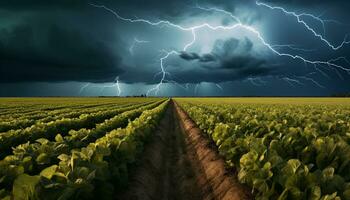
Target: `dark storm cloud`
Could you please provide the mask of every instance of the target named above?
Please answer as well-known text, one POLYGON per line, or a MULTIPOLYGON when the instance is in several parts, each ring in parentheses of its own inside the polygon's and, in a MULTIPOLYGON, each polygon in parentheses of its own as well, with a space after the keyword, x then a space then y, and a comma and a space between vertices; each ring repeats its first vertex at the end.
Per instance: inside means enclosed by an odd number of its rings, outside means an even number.
MULTIPOLYGON (((152 21, 165 20, 186 26, 206 22, 216 22, 226 25, 234 23, 231 18, 213 11, 202 11, 195 8, 197 1, 187 0, 172 1, 156 0, 62 0, 58 1, 36 0, 0 0, 0 83, 17 84, 40 81, 53 82, 77 81, 84 82, 99 82, 112 81, 118 75, 122 83, 156 84, 160 81, 159 66, 159 51, 163 49, 183 49, 182 43, 189 40, 191 35, 172 27, 153 27, 140 23, 133 24, 116 19, 113 15, 105 10, 93 7, 89 3, 104 5, 116 11, 123 17, 135 17, 148 19, 152 21), (128 52, 136 37, 150 42, 146 44, 136 44, 134 53, 128 52)), ((291 75, 305 76, 311 71, 302 71, 309 68, 314 72, 313 68, 300 61, 263 54, 259 54, 261 49, 254 49, 255 44, 248 38, 242 39, 217 40, 213 47, 205 47, 213 49, 207 53, 199 53, 206 41, 200 40, 193 45, 192 52, 181 52, 179 56, 170 56, 164 63, 167 71, 171 73, 168 78, 183 83, 213 82, 217 83, 244 80, 251 77, 267 77, 291 75)), ((293 44, 318 50, 314 52, 293 51, 286 48, 283 52, 299 53, 308 58, 326 60, 350 54, 349 47, 330 53, 329 48, 309 33, 291 17, 275 10, 257 6, 254 0, 203 0, 197 2, 204 7, 214 6, 240 15, 242 22, 259 29, 266 41, 272 44, 293 44)), ((282 6, 291 11, 309 12, 317 15, 326 11, 324 19, 336 19, 345 22, 349 19, 348 10, 349 0, 328 0, 259 0, 273 5, 282 6)), ((349 30, 349 26, 326 23, 326 38, 338 45, 349 30)), ((341 81, 334 69, 326 70, 327 66, 320 68, 330 74, 329 84, 336 88, 349 89, 349 76, 344 75, 345 83, 341 81)), ((312 73, 312 78, 319 80, 328 79, 317 73, 312 73)), ((320 23, 316 22, 311 24, 322 34, 320 23)))
MULTIPOLYGON (((264 59, 253 56, 253 42, 247 38, 240 40, 233 38, 226 40, 217 40, 214 45, 210 54, 199 55, 195 53, 181 52, 180 57, 185 60, 196 66, 189 71, 184 71, 184 73, 176 76, 181 77, 180 82, 186 83, 213 82, 218 83, 228 81, 241 80, 250 77, 263 76, 272 75, 278 73, 275 66, 269 65, 264 59), (196 61, 198 63, 191 63, 196 61)), ((175 76, 176 72, 174 72, 175 76)))
POLYGON ((325 0, 265 0, 260 2, 269 2, 282 4, 299 5, 303 6, 314 5, 319 5, 330 4, 342 6, 340 5, 344 4, 342 5, 347 4, 350 2, 347 0, 331 0, 333 1, 325 0))
POLYGON ((195 60, 200 59, 200 56, 196 53, 192 53, 184 52, 184 51, 179 55, 182 59, 187 60, 191 61, 189 60, 195 60))
POLYGON ((253 56, 252 53, 253 44, 251 40, 247 38, 240 40, 233 38, 230 39, 225 41, 221 40, 217 41, 213 48, 212 55, 216 55, 216 56, 219 61, 219 68, 233 70, 237 71, 238 73, 242 75, 242 78, 249 76, 255 76, 261 74, 267 74, 268 71, 273 71, 266 68, 262 68, 262 65, 267 64, 265 60, 256 56, 253 56))
POLYGON ((199 60, 201 62, 212 62, 217 60, 216 56, 212 54, 205 54, 201 56, 199 60))
POLYGON ((56 24, 46 24, 44 30, 38 33, 37 26, 30 24, 21 24, 10 30, 4 29, 0 30, 0 82, 17 82, 40 81, 63 81, 67 80, 80 81, 90 81, 95 82, 113 80, 122 70, 117 67, 121 65, 120 59, 116 55, 112 55, 110 50, 104 43, 95 41, 92 36, 74 29, 66 29, 56 24))
MULTIPOLYGON (((74 10, 80 10, 83 8, 90 7, 90 3, 98 5, 105 5, 113 9, 116 9, 121 12, 126 11, 126 13, 130 13, 130 11, 138 13, 147 13, 154 16, 153 18, 170 16, 174 18, 181 17, 181 15, 187 14, 188 10, 195 10, 194 8, 197 2, 196 1, 188 0, 167 1, 161 0, 149 0, 145 1, 135 0, 122 0, 118 1, 112 0, 61 0, 57 1, 37 0, 2 0, 0 3, 0 8, 6 10, 74 10)), ((205 5, 213 5, 225 7, 231 10, 234 10, 235 4, 240 3, 240 0, 234 0, 231 2, 224 0, 203 0, 197 3, 205 5)))
MULTIPOLYGON (((248 56, 244 56, 241 55, 237 56, 233 56, 229 58, 222 61, 221 62, 221 68, 228 69, 235 69, 254 68, 259 69, 259 68, 261 65, 266 63, 266 61, 261 59, 258 59, 252 56, 246 55, 248 56)), ((256 75, 256 73, 253 74, 256 75)), ((253 69, 252 71, 254 71, 253 69)))
POLYGON ((249 68, 249 67, 238 69, 221 69, 217 70, 208 68, 192 71, 181 71, 173 75, 175 78, 173 79, 179 83, 193 83, 195 84, 203 82, 216 83, 221 83, 228 82, 245 80, 246 78, 255 77, 261 77, 268 76, 274 74, 275 69, 264 65, 259 66, 258 68, 254 67, 249 68))
POLYGON ((2 9, 17 10, 30 10, 51 9, 55 9, 59 8, 64 9, 75 9, 80 8, 84 5, 88 5, 89 1, 85 0, 63 0, 57 1, 37 0, 4 0, 0 2, 0 8, 2 9))
MULTIPOLYGON (((202 14, 199 10, 194 9, 195 2, 187 0, 175 1, 150 0, 146 2, 141 2, 137 0, 122 1, 104 0, 95 1, 85 0, 67 0, 57 1, 35 0, 2 0, 0 4, 0 15, 2 11, 6 20, 6 13, 11 13, 17 21, 8 27, 0 28, 0 82, 57 81, 86 81, 97 82, 113 80, 116 76, 124 74, 141 74, 137 72, 127 73, 128 67, 123 64, 127 47, 119 41, 112 44, 117 48, 112 48, 106 43, 111 42, 109 38, 103 38, 104 42, 98 40, 107 33, 112 35, 116 28, 121 33, 126 25, 122 23, 117 25, 115 20, 108 12, 92 7, 89 3, 108 6, 126 16, 141 16, 151 19, 167 19, 178 23, 186 17, 202 14), (82 14, 86 19, 77 19, 82 14), (100 31, 102 26, 105 31, 100 31)), ((215 61, 216 57, 210 54, 199 57, 194 53, 190 55, 183 54, 182 59, 197 59, 201 62, 206 63, 215 61)), ((217 1, 208 0, 199 2, 204 5, 214 4, 234 9, 233 3, 228 4, 223 0, 217 1)), ((141 80, 135 77, 123 76, 126 82, 133 80, 137 82, 153 82, 156 80, 141 80)), ((154 75, 154 69, 144 70, 140 73, 154 75)))
POLYGON ((179 56, 183 59, 188 61, 197 60, 201 62, 212 62, 216 60, 217 59, 215 55, 211 54, 205 54, 201 56, 196 53, 192 52, 186 52, 182 51, 179 56))
MULTIPOLYGON (((88 3, 94 3, 107 6, 122 12, 128 11, 126 15, 144 15, 151 12, 153 16, 175 18, 185 13, 187 1, 174 1, 168 2, 157 0, 152 0, 142 4, 136 0, 124 1, 102 0, 97 2, 88 0, 67 0, 57 1, 35 0, 5 0, 0 2, 0 15, 3 21, 9 22, 14 21, 7 27, 0 26, 0 82, 57 81, 82 81, 97 82, 113 80, 117 76, 125 72, 125 67, 123 60, 128 48, 122 41, 113 41, 118 35, 114 33, 116 28, 119 32, 124 30, 124 24, 117 25, 115 19, 103 10, 95 8, 88 3)), ((152 70, 149 74, 154 73, 152 70)))
POLYGON ((96 1, 92 0, 61 0, 57 1, 37 0, 4 0, 0 2, 0 9, 17 10, 54 10, 80 10, 83 8, 90 7, 90 3, 101 5, 105 5, 114 9, 133 11, 141 11, 145 13, 150 12, 172 16, 176 16, 183 12, 184 8, 193 2, 187 1, 188 0, 176 1, 149 0, 146 2, 141 2, 138 0, 124 0, 120 1, 108 0, 100 0, 96 1))

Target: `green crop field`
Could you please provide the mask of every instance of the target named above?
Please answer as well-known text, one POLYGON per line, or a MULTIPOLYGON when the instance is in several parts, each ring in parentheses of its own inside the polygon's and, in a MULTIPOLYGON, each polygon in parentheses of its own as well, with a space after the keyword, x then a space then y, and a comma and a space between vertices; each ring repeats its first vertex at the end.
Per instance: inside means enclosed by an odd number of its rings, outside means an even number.
POLYGON ((165 99, 151 98, 65 98, 7 98, 0 100, 1 119, 0 128, 0 188, 0 197, 7 199, 67 199, 86 198, 91 195, 95 184, 95 190, 103 190, 108 193, 112 181, 116 185, 123 185, 127 176, 127 164, 133 162, 135 156, 139 153, 143 141, 151 133, 168 103, 165 99))
POLYGON ((322 98, 178 98, 177 101, 197 124, 203 132, 209 136, 215 143, 221 155, 223 155, 229 167, 235 168, 240 182, 248 185, 252 190, 256 199, 350 199, 350 99, 322 98))
MULTIPOLYGON (((197 167, 198 162, 185 161, 181 162, 194 152, 186 138, 186 130, 179 131, 181 118, 172 114, 177 112, 175 105, 183 109, 201 130, 201 134, 213 144, 214 152, 218 152, 225 164, 226 175, 236 178, 252 199, 309 199, 320 200, 341 199, 350 200, 350 99, 344 98, 176 98, 172 99, 160 98, 0 98, 0 198, 5 199, 133 199, 129 196, 115 196, 121 193, 140 187, 142 180, 153 180, 144 184, 144 188, 156 188, 158 195, 153 199, 163 199, 166 190, 177 190, 166 194, 171 199, 177 194, 179 199, 200 199, 204 197, 183 195, 184 191, 177 189, 196 185, 195 176, 205 176, 196 170, 207 166, 197 167), (143 179, 134 181, 134 175, 140 172, 143 179), (163 149, 156 141, 165 143, 163 149), (142 174, 146 170, 153 172, 142 174), (150 176, 158 176, 155 180, 150 176), (177 185, 170 188, 171 183, 177 185)), ((198 187, 189 192, 195 194, 203 188, 198 187)))

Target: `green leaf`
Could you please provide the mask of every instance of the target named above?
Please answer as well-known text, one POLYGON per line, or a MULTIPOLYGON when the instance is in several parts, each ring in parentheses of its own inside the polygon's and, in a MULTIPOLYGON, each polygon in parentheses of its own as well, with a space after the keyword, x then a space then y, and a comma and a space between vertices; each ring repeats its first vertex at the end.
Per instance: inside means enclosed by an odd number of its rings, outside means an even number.
POLYGON ((39 164, 48 164, 50 162, 50 158, 46 153, 42 153, 37 157, 36 162, 39 164))
POLYGON ((68 161, 70 158, 71 157, 66 154, 62 154, 57 157, 57 158, 62 161, 68 161))
POLYGON ((321 188, 317 186, 315 186, 311 188, 311 193, 309 199, 312 200, 319 200, 321 197, 321 188))
POLYGON ((323 177, 327 180, 332 179, 334 175, 334 168, 332 167, 328 167, 322 171, 322 173, 323 177))
POLYGON ((32 176, 25 174, 20 174, 22 175, 18 176, 14 182, 13 187, 13 195, 14 199, 18 200, 22 200, 37 199, 36 196, 36 187, 40 180, 40 176, 32 176))
POLYGON ((288 189, 296 187, 300 186, 299 185, 299 181, 300 177, 298 174, 295 174, 287 176, 287 178, 285 184, 285 188, 289 188, 288 189))
POLYGON ((40 175, 45 177, 49 179, 51 179, 54 174, 55 174, 58 167, 57 165, 53 165, 51 166, 46 168, 40 172, 40 175))
POLYGON ((95 177, 96 175, 96 171, 95 170, 91 172, 86 178, 88 181, 92 181, 95 177))
POLYGON ((48 140, 44 138, 39 138, 41 139, 37 139, 36 141, 41 144, 45 144, 49 143, 49 140, 48 140))
POLYGON ((321 198, 321 200, 341 200, 341 198, 337 196, 337 192, 335 192, 329 195, 326 195, 321 198))
POLYGON ((264 170, 270 170, 271 168, 271 163, 270 162, 266 162, 263 167, 264 170))
POLYGON ((89 176, 90 172, 91 173, 89 168, 85 167, 80 167, 76 169, 75 168, 75 172, 78 176, 79 177, 85 178, 89 176))
POLYGON ((303 199, 302 196, 303 198, 303 193, 304 192, 300 191, 300 189, 296 187, 291 187, 293 188, 289 188, 289 191, 292 197, 294 197, 291 199, 300 200, 298 199, 303 199))
POLYGON ((23 161, 24 163, 29 162, 33 159, 32 158, 31 156, 27 156, 23 158, 23 161))
POLYGON ((64 140, 61 134, 57 134, 55 137, 55 141, 58 142, 63 142, 64 140))
POLYGON ((283 170, 286 174, 291 175, 295 174, 298 168, 300 167, 301 163, 298 159, 289 159, 287 163, 283 170))

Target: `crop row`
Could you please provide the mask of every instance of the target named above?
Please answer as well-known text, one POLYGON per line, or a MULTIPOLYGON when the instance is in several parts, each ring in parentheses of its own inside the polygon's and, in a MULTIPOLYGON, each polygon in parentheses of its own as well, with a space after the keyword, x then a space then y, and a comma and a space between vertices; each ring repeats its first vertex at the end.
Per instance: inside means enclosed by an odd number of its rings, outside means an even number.
POLYGON ((156 101, 152 98, 145 99, 135 98, 73 98, 75 99, 69 98, 68 99, 62 98, 13 98, 2 98, 0 101, 0 107, 4 108, 0 111, 0 118, 4 117, 13 118, 22 117, 20 116, 26 115, 28 116, 61 109, 72 108, 86 108, 104 105, 121 105, 131 103, 135 104, 140 103, 147 101, 156 101))
POLYGON ((47 104, 42 105, 38 104, 33 104, 35 105, 16 105, 12 108, 3 108, 3 109, 0 116, 1 118, 6 117, 15 118, 20 117, 24 115, 30 115, 40 113, 47 111, 48 112, 50 111, 62 109, 76 107, 85 107, 81 105, 69 105, 71 104, 65 105, 67 104, 61 105, 49 105, 51 104, 45 105, 47 104))
POLYGON ((124 106, 129 103, 130 104, 144 103, 146 101, 140 102, 132 102, 116 101, 118 102, 110 103, 100 103, 96 102, 95 104, 81 105, 38 105, 31 107, 32 106, 27 106, 23 108, 12 110, 14 109, 12 109, 7 112, 1 112, 0 119, 0 120, 5 121, 9 121, 19 119, 17 120, 26 119, 38 119, 51 115, 78 110, 91 109, 95 109, 99 107, 121 106, 124 106))
POLYGON ((179 100, 180 104, 197 124, 216 144, 220 152, 225 158, 229 167, 234 167, 238 172, 239 181, 251 187, 256 199, 341 199, 350 200, 350 114, 348 110, 340 107, 321 105, 295 105, 291 106, 283 105, 225 105, 193 103, 179 100))
POLYGON ((0 192, 0 198, 11 199, 75 199, 112 198, 115 190, 123 187, 127 184, 129 166, 134 163, 137 157, 142 152, 144 143, 150 136, 155 129, 159 121, 167 106, 168 101, 165 101, 152 104, 139 109, 123 113, 109 120, 102 124, 97 125, 96 128, 89 131, 83 130, 78 134, 74 131, 68 136, 57 135, 54 143, 44 139, 40 139, 35 143, 18 146, 14 151, 14 155, 6 157, 4 160, 0 161, 0 185, 2 189, 0 192), (126 123, 129 118, 134 118, 139 117, 128 123, 127 127, 114 129, 126 123), (91 139, 86 140, 85 138, 91 136, 91 139))
POLYGON ((68 135, 63 137, 59 133, 55 137, 55 141, 50 141, 43 138, 39 139, 32 143, 27 142, 27 143, 20 145, 13 149, 13 154, 5 157, 0 163, 0 167, 1 187, 12 186, 15 179, 20 175, 24 173, 31 174, 37 174, 46 167, 59 163, 58 156, 62 154, 69 154, 72 149, 85 147, 90 143, 103 136, 110 131, 127 125, 129 120, 132 120, 140 116, 143 111, 154 108, 162 103, 160 102, 155 102, 155 103, 132 110, 124 112, 100 124, 97 124, 95 128, 89 130, 87 129, 82 129, 78 131, 71 130, 68 135))
POLYGON ((57 112, 66 111, 70 109, 74 110, 77 109, 81 109, 92 108, 98 106, 114 105, 111 103, 109 104, 104 104, 84 105, 73 105, 55 106, 49 105, 51 106, 45 105, 39 105, 27 108, 27 107, 22 108, 18 109, 11 109, 6 112, 2 112, 0 116, 0 119, 5 120, 24 119, 30 117, 40 116, 43 115, 57 112))
MULTIPOLYGON (((100 111, 93 113, 80 115, 79 118, 64 118, 46 123, 37 123, 31 126, 24 129, 12 130, 5 132, 0 135, 0 152, 1 157, 7 154, 12 147, 24 143, 28 141, 33 141, 40 138, 46 138, 50 140, 54 138, 56 134, 61 133, 59 134, 65 135, 71 130, 77 130, 83 128, 93 128, 97 123, 101 123, 107 119, 126 111, 135 109, 143 105, 136 104, 138 105, 134 105, 120 108, 118 106, 117 108, 105 111, 100 111)), ((150 102, 142 104, 145 105, 150 104, 150 102)))
POLYGON ((70 108, 60 109, 47 112, 40 111, 42 112, 36 114, 27 116, 27 115, 11 120, 7 121, 4 120, 0 122, 0 132, 4 132, 10 130, 22 129, 32 125, 36 123, 43 123, 53 121, 64 118, 76 118, 83 114, 87 114, 96 112, 100 111, 104 111, 110 109, 114 109, 120 107, 126 107, 131 105, 133 104, 126 104, 122 105, 98 105, 91 108, 90 107, 86 108, 82 107, 74 108, 76 109, 70 108))

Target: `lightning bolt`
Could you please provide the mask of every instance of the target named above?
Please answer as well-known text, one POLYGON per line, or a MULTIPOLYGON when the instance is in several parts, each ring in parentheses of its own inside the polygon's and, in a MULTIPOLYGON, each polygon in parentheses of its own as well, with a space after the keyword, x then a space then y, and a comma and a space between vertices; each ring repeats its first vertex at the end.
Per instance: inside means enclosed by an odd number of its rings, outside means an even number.
MULTIPOLYGON (((342 61, 349 65, 350 65, 350 64, 349 60, 345 57, 339 57, 337 58, 328 60, 331 62, 335 62, 342 61)), ((350 73, 350 71, 346 71, 348 72, 349 75, 350 73)))
POLYGON ((119 76, 117 76, 115 80, 115 83, 117 87, 118 92, 118 96, 120 96, 122 91, 121 92, 121 88, 119 84, 119 76))
POLYGON ((215 86, 221 90, 222 92, 223 90, 223 89, 219 84, 215 84, 215 86))
MULTIPOLYGON (((254 28, 255 27, 245 25, 240 22, 236 24, 231 26, 224 27, 220 26, 213 27, 209 26, 214 30, 221 29, 227 30, 228 29, 242 28, 255 34, 257 38, 261 41, 261 43, 269 49, 274 53, 279 56, 290 57, 288 58, 300 60, 305 63, 315 65, 324 65, 341 69, 347 72, 350 72, 350 69, 334 63, 337 59, 332 59, 327 61, 317 60, 310 60, 300 55, 296 54, 296 55, 285 53, 280 52, 273 47, 274 45, 269 44, 262 36, 260 32, 254 28)), ((216 8, 214 9, 210 9, 216 11, 226 14, 230 12, 226 11, 216 8)), ((344 41, 340 46, 336 47, 337 49, 341 48, 344 44, 350 43, 350 41, 346 42, 344 41)), ((258 6, 259 5, 267 5, 262 3, 256 2, 258 6)), ((331 48, 333 46, 327 41, 325 42, 329 44, 330 44, 331 48)), ((237 21, 237 17, 232 18, 236 21, 237 21)), ((302 23, 309 27, 305 22, 302 23)), ((203 9, 203 8, 202 7, 198 7, 199 9, 203 9)), ((233 16, 233 14, 229 14, 229 16, 233 16)), ((207 11, 208 9, 204 9, 207 11)), ((316 31, 315 34, 317 34, 316 31)))
POLYGON ((293 83, 300 85, 305 85, 299 81, 300 80, 290 78, 288 77, 285 77, 281 78, 281 79, 289 84, 294 87, 295 85, 293 83))
POLYGON ((292 50, 306 52, 313 52, 317 50, 315 49, 310 49, 300 48, 296 45, 290 44, 286 44, 282 45, 272 45, 273 48, 281 48, 286 47, 292 50))
POLYGON ((151 41, 141 40, 140 40, 135 37, 133 42, 129 49, 130 54, 132 55, 135 53, 133 51, 137 44, 148 43, 151 41))
POLYGON ((316 85, 317 86, 321 88, 326 88, 324 86, 319 83, 315 80, 309 77, 305 76, 296 76, 297 78, 307 80, 305 81, 310 81, 316 85))
POLYGON ((102 90, 101 92, 106 88, 116 88, 117 90, 117 96, 121 96, 120 95, 122 91, 121 92, 121 88, 119 84, 119 76, 117 76, 114 81, 113 84, 105 86, 102 86, 102 90))
POLYGON ((116 88, 117 90, 117 96, 120 96, 122 92, 119 82, 119 76, 118 76, 114 79, 113 84, 109 85, 102 86, 89 86, 92 84, 89 83, 85 84, 81 87, 79 91, 79 95, 81 95, 82 92, 88 87, 96 87, 101 88, 100 93, 101 93, 105 90, 103 89, 110 88, 116 88))
POLYGON ((349 24, 347 24, 340 22, 336 20, 330 19, 324 19, 323 21, 328 23, 332 23, 342 26, 350 26, 349 24))
POLYGON ((250 77, 245 80, 249 81, 252 85, 257 86, 259 87, 262 86, 266 84, 266 82, 259 78, 254 77, 254 78, 252 77, 250 77))
MULTIPOLYGON (((305 63, 305 65, 310 64, 317 68, 317 66, 326 66, 339 69, 349 73, 350 69, 336 63, 339 59, 323 60, 312 60, 301 56, 303 55, 286 53, 278 51, 275 46, 267 42, 259 31, 253 27, 245 24, 231 12, 217 8, 205 8, 197 5, 196 8, 208 12, 219 12, 232 18, 236 23, 228 26, 220 25, 213 26, 208 23, 205 23, 193 26, 187 27, 164 20, 154 21, 154 22, 146 19, 138 18, 127 18, 120 15, 115 11, 103 5, 89 4, 92 6, 103 9, 111 13, 119 20, 131 23, 144 23, 153 26, 158 26, 162 27, 166 26, 175 28, 181 31, 188 32, 191 34, 192 38, 188 43, 183 46, 183 51, 187 51, 196 41, 197 36, 196 33, 197 30, 205 28, 216 31, 220 30, 223 31, 244 30, 251 33, 268 49, 276 55, 282 57, 287 57, 294 60, 298 60, 305 63)), ((297 14, 297 13, 288 11, 281 7, 274 7, 257 1, 256 5, 265 7, 274 10, 279 10, 289 15, 296 17, 297 21, 301 24, 316 37, 318 38, 334 50, 337 50, 350 43, 350 41, 347 41, 347 35, 341 44, 337 46, 332 44, 320 34, 319 34, 304 21, 301 17, 310 17, 320 22, 324 26, 325 21, 318 17, 307 13, 297 14)), ((160 69, 161 78, 159 82, 155 87, 148 90, 147 95, 153 92, 157 95, 161 86, 166 80, 166 75, 169 73, 165 71, 164 61, 172 55, 179 55, 179 51, 172 50, 171 52, 166 52, 164 56, 160 58, 160 69)), ((305 80, 311 81, 318 86, 323 88, 323 86, 311 78, 307 77, 298 77, 305 80)), ((248 78, 248 80, 256 84, 252 78, 248 78)))
MULTIPOLYGON (((328 41, 325 37, 318 33, 309 25, 301 18, 305 17, 309 17, 317 21, 322 24, 324 34, 325 36, 325 24, 326 22, 330 22, 331 20, 324 20, 319 17, 316 16, 308 13, 304 13, 298 14, 296 12, 288 11, 285 8, 277 6, 272 6, 265 3, 260 2, 256 1, 256 5, 265 7, 272 10, 278 10, 288 15, 295 17, 298 23, 302 25, 316 37, 320 39, 322 41, 328 46, 334 50, 337 50, 341 48, 346 44, 350 44, 350 40, 347 40, 348 36, 348 35, 345 36, 343 41, 337 46, 328 41)), ((335 21, 336 20, 334 20, 331 21, 335 21)))
POLYGON ((313 66, 315 70, 319 72, 320 74, 329 79, 331 79, 329 75, 326 74, 328 73, 326 73, 319 68, 320 67, 324 67, 321 65, 315 65, 313 66))
POLYGON ((188 91, 189 87, 189 84, 187 83, 186 82, 185 87, 183 84, 179 84, 179 83, 173 80, 164 80, 164 81, 175 84, 176 85, 186 91, 188 91))
POLYGON ((160 60, 161 74, 162 74, 160 82, 153 88, 149 89, 146 94, 148 96, 149 96, 151 92, 155 92, 155 95, 158 95, 158 93, 162 84, 164 83, 166 76, 167 72, 165 71, 164 64, 164 60, 166 60, 169 56, 174 55, 179 55, 180 53, 176 51, 172 51, 170 52, 166 52, 166 55, 164 57, 160 58, 160 60))
POLYGON ((198 83, 197 85, 196 83, 194 90, 194 94, 197 95, 199 87, 200 87, 200 83, 198 83))
POLYGON ((90 83, 86 83, 88 84, 85 84, 80 88, 79 93, 79 97, 83 91, 90 85, 90 83))

